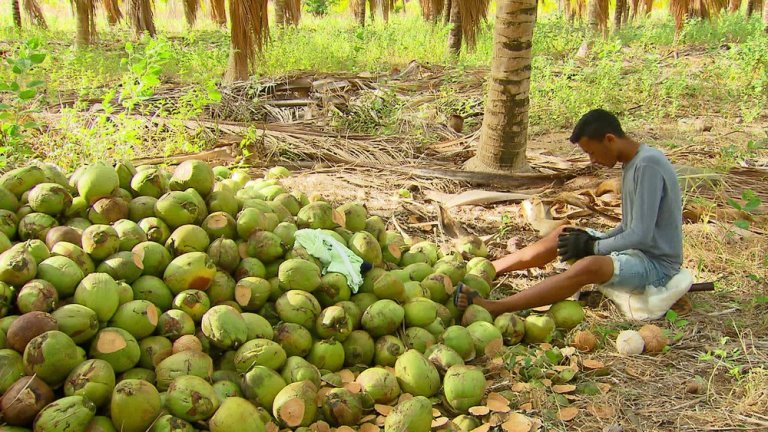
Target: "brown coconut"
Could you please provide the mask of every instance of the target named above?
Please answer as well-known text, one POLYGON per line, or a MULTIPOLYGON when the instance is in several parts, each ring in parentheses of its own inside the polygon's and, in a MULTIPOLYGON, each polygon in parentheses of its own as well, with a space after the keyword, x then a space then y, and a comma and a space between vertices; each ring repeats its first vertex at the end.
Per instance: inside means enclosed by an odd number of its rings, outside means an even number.
POLYGON ((595 335, 589 331, 583 330, 585 331, 578 331, 574 336, 571 346, 582 352, 589 352, 593 351, 596 347, 598 342, 595 335))
POLYGON ((655 325, 647 324, 640 328, 638 332, 644 341, 645 347, 645 352, 654 353, 662 352, 669 342, 668 338, 664 334, 661 328, 655 325))
POLYGON ((25 348, 30 340, 48 331, 54 330, 58 330, 58 325, 56 320, 52 315, 45 312, 37 311, 33 311, 22 315, 13 321, 8 330, 7 335, 7 343, 9 347, 20 353, 24 353, 25 348))
POLYGON ((173 354, 184 351, 192 351, 203 352, 202 342, 194 335, 183 335, 174 341, 172 351, 173 354))
POLYGON ((81 247, 81 233, 69 226, 58 226, 50 229, 46 235, 45 239, 45 243, 49 250, 53 248, 54 245, 60 242, 68 242, 81 247))
POLYGON ((25 426, 31 424, 37 414, 47 405, 53 402, 55 398, 52 389, 42 380, 34 376, 24 376, 17 380, 6 392, 0 402, 0 412, 2 412, 2 420, 10 425, 21 426, 25 426))

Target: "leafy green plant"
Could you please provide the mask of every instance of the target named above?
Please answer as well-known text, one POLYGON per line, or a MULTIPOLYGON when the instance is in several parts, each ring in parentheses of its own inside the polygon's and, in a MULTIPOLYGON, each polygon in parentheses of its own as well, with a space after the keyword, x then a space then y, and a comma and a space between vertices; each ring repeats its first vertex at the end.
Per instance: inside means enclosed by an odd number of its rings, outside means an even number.
POLYGON ((39 90, 45 83, 33 78, 32 71, 45 60, 46 54, 40 51, 40 41, 36 39, 31 39, 20 45, 14 56, 7 57, 2 65, 1 77, 8 77, 0 80, 0 96, 9 103, 0 102, 0 168, 4 167, 9 160, 24 157, 31 154, 31 150, 27 143, 27 133, 31 130, 38 129, 39 125, 34 120, 34 105, 33 100, 38 96, 39 90))
POLYGON ((123 66, 127 66, 128 70, 123 76, 119 97, 123 106, 131 111, 137 104, 154 96, 156 88, 161 84, 161 75, 165 67, 172 58, 172 52, 165 40, 150 38, 144 50, 139 50, 137 46, 130 42, 126 43, 125 50, 128 55, 122 61, 123 66))
POLYGON ((678 313, 670 309, 665 316, 666 320, 669 322, 673 329, 671 330, 665 330, 669 338, 674 342, 681 340, 684 335, 683 329, 687 326, 688 320, 683 319, 679 317, 678 313))
POLYGON ((340 0, 305 0, 304 5, 305 9, 311 14, 317 16, 324 16, 328 14, 330 8, 338 4, 340 0))
MULTIPOLYGON (((739 211, 750 215, 759 208, 762 203, 761 199, 757 195, 753 190, 749 189, 742 192, 742 202, 739 202, 732 198, 729 198, 727 202, 733 208, 739 211)), ((735 226, 742 229, 749 229, 751 222, 746 219, 739 219, 734 222, 735 226)))
MULTIPOLYGON (((720 347, 710 350, 698 357, 700 361, 715 361, 715 370, 719 367, 722 366, 726 367, 730 375, 737 380, 741 379, 743 375, 742 368, 738 361, 741 351, 739 348, 727 349, 726 346, 730 338, 724 336, 720 338, 720 347)), ((715 371, 713 370, 713 376, 715 371)))

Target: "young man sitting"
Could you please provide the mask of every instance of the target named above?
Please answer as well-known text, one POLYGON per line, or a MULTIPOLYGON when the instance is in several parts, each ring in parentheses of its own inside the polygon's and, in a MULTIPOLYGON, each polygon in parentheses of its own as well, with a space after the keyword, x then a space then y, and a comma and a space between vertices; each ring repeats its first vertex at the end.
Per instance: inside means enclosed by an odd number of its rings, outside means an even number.
POLYGON ((663 287, 680 271, 682 260, 682 210, 681 193, 676 173, 670 162, 660 151, 637 142, 625 134, 617 117, 604 110, 596 109, 585 114, 576 125, 570 140, 588 154, 592 163, 610 168, 621 162, 623 168, 622 191, 622 220, 619 226, 606 233, 570 227, 561 227, 534 243, 493 262, 497 274, 543 266, 559 257, 573 263, 565 272, 548 278, 530 288, 500 300, 489 300, 478 297, 477 293, 464 286, 460 287, 456 296, 457 308, 462 309, 471 304, 477 304, 488 310, 493 316, 552 304, 568 298, 588 284, 640 289, 650 286, 663 287))

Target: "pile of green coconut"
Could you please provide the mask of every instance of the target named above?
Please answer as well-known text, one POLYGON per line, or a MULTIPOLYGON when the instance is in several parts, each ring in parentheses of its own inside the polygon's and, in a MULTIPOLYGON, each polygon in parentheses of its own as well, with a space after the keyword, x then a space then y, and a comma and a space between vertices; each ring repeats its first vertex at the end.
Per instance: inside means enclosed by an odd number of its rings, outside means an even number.
POLYGON ((92 164, 66 175, 52 164, 35 163, 4 173, 0 183, 0 431, 78 432, 209 431, 346 430, 389 431, 472 430, 479 421, 466 413, 486 398, 487 382, 482 363, 510 345, 551 341, 556 334, 575 327, 584 317, 578 302, 562 302, 545 315, 493 317, 477 304, 459 312, 451 296, 459 281, 487 298, 496 275, 485 246, 477 237, 464 238, 448 250, 428 241, 408 242, 360 203, 335 203, 289 190, 281 182, 291 172, 279 166, 254 179, 248 172, 191 160, 174 167, 92 164), (307 229, 327 235, 373 267, 360 269, 361 285, 352 287, 344 274, 327 271, 329 265, 296 244, 295 232, 307 229), (386 417, 375 415, 383 406, 390 406, 386 417))

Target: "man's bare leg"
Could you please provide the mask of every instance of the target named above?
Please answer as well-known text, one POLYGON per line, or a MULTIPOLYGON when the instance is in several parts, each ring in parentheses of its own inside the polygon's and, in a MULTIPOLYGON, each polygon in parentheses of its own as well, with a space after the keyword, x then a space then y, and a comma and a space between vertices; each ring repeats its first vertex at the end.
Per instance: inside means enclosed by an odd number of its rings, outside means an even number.
POLYGON ((538 241, 493 262, 497 275, 514 271, 537 267, 542 267, 553 261, 557 258, 557 248, 558 238, 564 227, 559 227, 538 241))
MULTIPOLYGON (((579 260, 566 271, 562 273, 548 278, 530 288, 500 300, 488 300, 477 296, 472 303, 482 306, 495 317, 503 313, 512 312, 549 305, 568 298, 587 284, 601 284, 610 280, 614 272, 613 260, 606 256, 591 256, 579 260)), ((464 288, 458 299, 458 306, 460 310, 467 307, 467 300, 464 291, 469 288, 464 288)))

